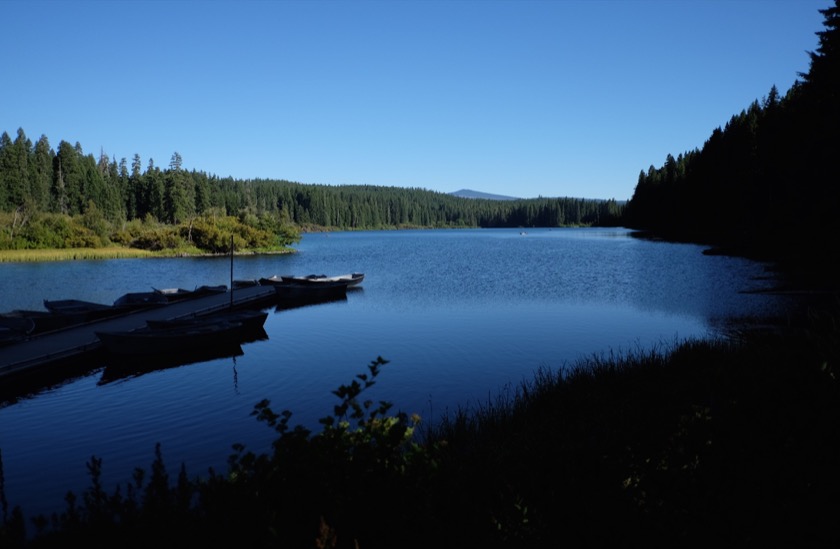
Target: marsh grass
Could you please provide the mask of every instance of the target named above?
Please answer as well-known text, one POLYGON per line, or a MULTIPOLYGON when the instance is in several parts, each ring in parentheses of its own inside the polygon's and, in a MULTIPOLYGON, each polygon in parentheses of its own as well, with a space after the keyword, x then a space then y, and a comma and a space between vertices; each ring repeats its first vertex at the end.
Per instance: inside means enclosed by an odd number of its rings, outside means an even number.
MULTIPOLYGON (((0 263, 25 262, 45 262, 83 260, 97 260, 139 258, 185 257, 227 255, 225 254, 212 254, 194 247, 184 247, 155 251, 116 246, 102 248, 43 249, 23 250, 0 250, 0 263)), ((236 255, 269 254, 280 254, 295 253, 293 248, 262 248, 236 252, 236 255)))
POLYGON ((109 259, 136 258, 144 258, 160 256, 160 254, 150 251, 116 246, 103 248, 44 249, 0 250, 0 263, 7 262, 40 262, 109 259))
POLYGON ((671 347, 618 355, 594 356, 559 371, 542 370, 512 393, 473 409, 461 410, 446 419, 427 435, 430 440, 447 440, 447 463, 461 464, 447 482, 453 494, 468 494, 469 501, 498 501, 500 490, 507 491, 507 515, 494 510, 507 529, 528 527, 527 541, 540 544, 558 538, 573 546, 759 546, 783 545, 832 546, 840 541, 840 527, 836 524, 840 503, 834 495, 840 492, 840 388, 837 377, 837 315, 813 315, 811 325, 773 334, 763 332, 743 336, 742 340, 687 341, 671 347))

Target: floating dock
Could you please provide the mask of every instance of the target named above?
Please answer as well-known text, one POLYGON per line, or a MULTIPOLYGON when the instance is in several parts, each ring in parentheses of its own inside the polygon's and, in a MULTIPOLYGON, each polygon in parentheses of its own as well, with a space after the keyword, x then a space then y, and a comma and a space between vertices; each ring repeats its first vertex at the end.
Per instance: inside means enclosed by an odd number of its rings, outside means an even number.
POLYGON ((194 316, 202 316, 227 309, 262 305, 275 302, 277 294, 273 286, 256 286, 237 288, 220 293, 145 309, 120 316, 105 319, 34 336, 24 341, 0 347, 0 379, 9 375, 31 371, 56 362, 77 357, 100 348, 101 344, 96 334, 97 331, 122 331, 138 329, 146 326, 147 320, 169 320, 194 316))

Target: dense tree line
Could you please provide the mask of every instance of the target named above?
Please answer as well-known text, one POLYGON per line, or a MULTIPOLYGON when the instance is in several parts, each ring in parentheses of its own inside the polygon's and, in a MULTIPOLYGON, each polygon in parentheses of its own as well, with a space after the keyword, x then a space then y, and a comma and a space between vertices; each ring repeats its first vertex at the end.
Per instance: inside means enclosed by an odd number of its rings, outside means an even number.
POLYGON ((282 181, 258 180, 238 183, 242 195, 252 195, 260 208, 276 207, 283 218, 301 226, 310 225, 348 229, 360 229, 402 227, 516 227, 590 225, 615 223, 620 216, 621 206, 614 200, 594 200, 571 198, 543 198, 509 201, 463 198, 428 190, 378 186, 345 186, 311 185, 282 181))
POLYGON ((50 213, 74 216, 84 214, 92 204, 112 223, 152 217, 163 223, 177 224, 212 210, 222 211, 227 215, 235 215, 243 211, 259 214, 266 210, 257 210, 240 188, 205 173, 183 170, 181 155, 175 151, 167 169, 162 170, 150 159, 144 171, 140 156, 135 154, 129 167, 125 158, 118 162, 103 153, 97 158, 92 154, 85 154, 80 144, 71 145, 65 141, 60 142, 57 151, 52 149, 46 136, 42 136, 34 146, 21 127, 13 141, 5 131, 0 138, 0 212, 50 213))
POLYGON ((114 228, 139 219, 178 226, 211 212, 227 216, 271 216, 281 223, 307 228, 369 229, 411 227, 513 227, 617 224, 623 206, 614 200, 594 200, 570 198, 545 198, 511 201, 469 199, 421 189, 373 186, 339 186, 304 184, 281 180, 237 180, 183 169, 181 154, 174 152, 167 168, 161 169, 150 159, 145 167, 139 155, 135 154, 132 160, 110 158, 103 152, 98 157, 84 152, 81 145, 61 141, 55 151, 46 136, 41 136, 34 145, 21 127, 14 140, 5 131, 0 138, 0 231, 0 248, 54 246, 56 237, 37 242, 23 238, 27 226, 40 222, 43 230, 34 232, 49 233, 52 225, 94 213, 114 228))
POLYGON ((756 101, 730 119, 724 128, 716 128, 702 147, 676 156, 668 155, 663 165, 640 172, 634 194, 627 206, 625 224, 671 238, 704 242, 760 256, 800 261, 816 258, 824 261, 836 255, 840 199, 837 157, 840 145, 840 4, 836 0, 834 6, 823 10, 825 30, 816 33, 820 38, 817 51, 810 53, 810 69, 782 96, 774 85, 762 101, 756 101))

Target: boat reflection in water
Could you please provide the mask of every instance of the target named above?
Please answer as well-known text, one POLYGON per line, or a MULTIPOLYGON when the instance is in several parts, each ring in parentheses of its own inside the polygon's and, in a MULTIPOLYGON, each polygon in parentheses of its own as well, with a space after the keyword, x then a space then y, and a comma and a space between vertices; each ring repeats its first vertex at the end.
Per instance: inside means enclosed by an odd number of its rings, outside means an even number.
POLYGON ((120 355, 108 352, 103 362, 105 366, 100 379, 97 384, 102 385, 136 377, 153 372, 222 359, 233 358, 244 355, 243 345, 261 340, 268 340, 268 335, 261 326, 244 333, 241 341, 222 341, 214 345, 208 345, 179 352, 174 352, 145 355, 120 355))
POLYGON ((153 372, 220 359, 233 358, 245 354, 239 343, 228 343, 214 347, 192 350, 187 352, 166 354, 150 356, 123 356, 109 355, 100 379, 97 384, 102 385, 136 377, 153 372))
POLYGON ((244 354, 240 345, 269 338, 263 327, 268 312, 243 310, 228 312, 207 317, 195 317, 166 321, 148 321, 148 326, 138 330, 119 332, 96 332, 107 350, 106 366, 99 384, 165 369, 223 358, 240 356, 244 354))
POLYGON ((335 296, 328 296, 314 297, 310 296, 306 298, 298 299, 286 298, 288 299, 280 299, 275 306, 275 312, 278 313, 287 310, 320 305, 324 304, 333 303, 347 302, 348 300, 346 293, 335 296))
POLYGON ((55 361, 50 368, 40 368, 30 372, 26 372, 16 375, 8 381, 0 382, 0 408, 35 397, 47 391, 57 389, 92 374, 102 366, 102 359, 105 354, 104 349, 97 349, 80 357, 75 356, 55 361))

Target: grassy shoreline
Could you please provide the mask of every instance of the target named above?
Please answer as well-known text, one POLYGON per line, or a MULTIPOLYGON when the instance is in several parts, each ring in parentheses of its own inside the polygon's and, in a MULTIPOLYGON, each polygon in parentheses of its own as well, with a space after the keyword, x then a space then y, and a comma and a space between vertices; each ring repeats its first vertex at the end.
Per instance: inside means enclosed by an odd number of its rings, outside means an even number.
MULTIPOLYGON (((46 262, 84 260, 97 260, 139 258, 194 257, 224 256, 229 254, 213 254, 194 249, 187 249, 152 251, 116 246, 102 248, 39 249, 35 250, 0 250, 0 263, 46 262)), ((235 252, 234 255, 285 254, 295 253, 295 249, 289 248, 274 250, 250 250, 235 252)))

